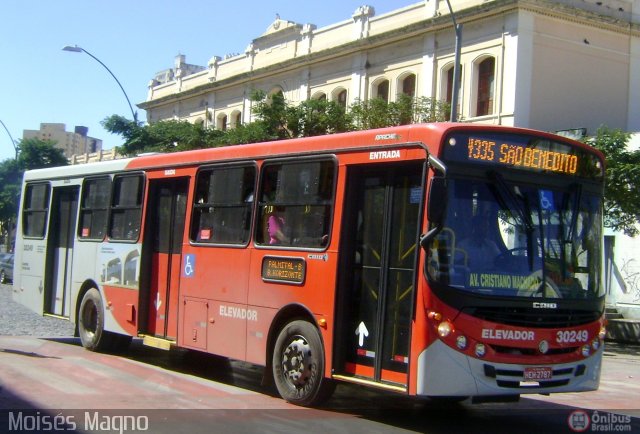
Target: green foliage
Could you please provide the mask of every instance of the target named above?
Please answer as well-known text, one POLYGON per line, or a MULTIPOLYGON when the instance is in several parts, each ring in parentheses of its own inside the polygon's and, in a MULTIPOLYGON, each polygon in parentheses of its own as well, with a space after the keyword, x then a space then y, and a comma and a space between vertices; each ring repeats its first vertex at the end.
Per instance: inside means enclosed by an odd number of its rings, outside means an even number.
POLYGON ((3 228, 7 228, 10 221, 15 218, 17 211, 18 200, 20 193, 20 189, 23 171, 19 167, 17 161, 13 159, 8 159, 0 162, 0 185, 2 185, 0 192, 0 222, 3 228))
POLYGON ((624 232, 627 236, 634 236, 640 233, 638 226, 640 222, 640 190, 635 183, 640 177, 640 150, 629 150, 627 146, 630 136, 627 132, 601 127, 594 138, 589 142, 606 155, 606 164, 604 219, 605 227, 624 232))
POLYGON ((17 147, 19 152, 17 159, 8 159, 0 162, 0 224, 3 234, 9 232, 17 215, 22 180, 24 171, 28 170, 58 166, 66 166, 68 162, 62 150, 55 147, 55 141, 32 138, 20 141, 17 147))
POLYGON ((186 121, 166 120, 144 126, 118 115, 114 115, 105 119, 102 123, 106 130, 122 136, 125 140, 123 145, 118 149, 121 154, 133 156, 145 152, 167 152, 278 140, 284 139, 306 137, 422 122, 445 121, 449 109, 448 104, 439 102, 432 98, 415 98, 405 95, 399 95, 396 102, 389 103, 379 98, 363 102, 359 101, 353 104, 347 109, 334 101, 320 100, 307 100, 297 104, 291 104, 286 101, 282 92, 267 95, 264 91, 254 90, 251 95, 252 113, 256 120, 224 131, 204 127, 203 124, 193 124, 186 121))
POLYGON ((307 100, 298 105, 286 107, 286 126, 292 137, 308 137, 349 131, 351 129, 350 118, 343 107, 336 103, 325 100, 307 100))
POLYGON ((17 162, 19 169, 23 170, 27 170, 59 166, 64 166, 68 164, 67 159, 61 149, 55 147, 56 142, 51 140, 43 140, 35 138, 22 140, 17 147, 19 152, 17 162))
POLYGON ((287 104, 282 92, 275 93, 268 96, 262 91, 252 91, 251 100, 253 104, 252 108, 252 112, 258 119, 256 122, 260 123, 263 131, 266 132, 267 136, 273 140, 293 138, 287 128, 287 104))
POLYGON ((395 102, 387 102, 380 98, 376 98, 366 101, 357 101, 351 106, 349 111, 353 118, 354 129, 362 130, 419 123, 425 123, 446 121, 450 110, 449 103, 438 101, 434 98, 420 97, 416 99, 405 94, 400 94, 395 102))
POLYGON ((251 123, 239 125, 235 128, 226 130, 216 141, 216 146, 231 145, 235 145, 251 143, 257 143, 265 141, 277 140, 277 136, 273 135, 269 130, 267 124, 262 122, 253 122, 251 123))

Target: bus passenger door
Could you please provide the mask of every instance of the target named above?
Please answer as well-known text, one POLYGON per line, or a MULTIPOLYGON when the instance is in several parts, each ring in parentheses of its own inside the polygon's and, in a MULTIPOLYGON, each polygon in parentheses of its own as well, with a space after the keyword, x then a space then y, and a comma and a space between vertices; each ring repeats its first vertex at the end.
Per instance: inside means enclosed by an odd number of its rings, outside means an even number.
POLYGON ((69 317, 71 284, 72 280, 71 276, 76 225, 79 194, 79 186, 53 188, 52 207, 50 215, 50 224, 47 241, 47 261, 45 275, 45 295, 44 312, 50 314, 66 317, 69 317))
POLYGON ((415 290, 419 231, 423 198, 423 164, 417 162, 350 168, 347 174, 345 203, 340 250, 340 265, 338 283, 334 361, 335 372, 338 377, 356 377, 362 380, 385 384, 403 391, 407 384, 411 324, 415 290))
POLYGON ((144 303, 148 309, 146 333, 158 337, 175 340, 177 336, 178 293, 180 276, 181 257, 189 182, 189 178, 177 178, 173 179, 150 180, 149 195, 146 220, 145 245, 146 264, 149 273, 147 278, 148 296, 144 303))

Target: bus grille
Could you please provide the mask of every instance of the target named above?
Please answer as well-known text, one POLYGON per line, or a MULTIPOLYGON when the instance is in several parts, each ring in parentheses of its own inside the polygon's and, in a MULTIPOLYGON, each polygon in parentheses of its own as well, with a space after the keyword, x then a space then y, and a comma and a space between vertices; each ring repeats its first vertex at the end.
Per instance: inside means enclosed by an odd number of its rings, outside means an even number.
POLYGON ((570 309, 560 309, 546 310, 518 307, 471 307, 463 310, 464 313, 480 319, 501 324, 516 326, 522 326, 542 328, 555 328, 572 327, 590 323, 599 319, 601 315, 598 311, 593 311, 570 309))

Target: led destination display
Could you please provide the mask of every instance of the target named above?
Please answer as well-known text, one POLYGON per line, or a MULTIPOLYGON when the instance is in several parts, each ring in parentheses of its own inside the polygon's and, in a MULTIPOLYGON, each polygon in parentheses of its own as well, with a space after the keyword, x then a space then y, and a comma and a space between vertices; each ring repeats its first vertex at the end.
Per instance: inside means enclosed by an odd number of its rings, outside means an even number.
POLYGON ((493 134, 485 132, 475 133, 454 133, 448 136, 445 142, 444 156, 446 160, 471 163, 477 163, 537 172, 548 172, 571 176, 576 176, 590 178, 600 178, 603 174, 602 165, 596 156, 581 148, 539 137, 525 135, 507 134, 493 134))

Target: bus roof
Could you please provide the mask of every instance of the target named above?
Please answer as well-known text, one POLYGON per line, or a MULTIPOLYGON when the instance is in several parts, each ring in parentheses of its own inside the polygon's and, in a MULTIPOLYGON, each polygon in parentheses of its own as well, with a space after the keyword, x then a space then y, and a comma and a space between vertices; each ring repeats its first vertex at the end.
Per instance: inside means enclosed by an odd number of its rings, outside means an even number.
MULTIPOLYGON (((211 162, 269 158, 291 155, 304 155, 308 153, 329 153, 347 149, 391 147, 413 142, 423 142, 431 152, 439 156, 442 136, 451 131, 462 129, 470 129, 478 131, 504 131, 505 127, 501 126, 442 122, 444 123, 415 124, 369 130, 259 143, 227 146, 172 153, 153 154, 124 159, 27 171, 24 180, 48 179, 133 170, 140 170, 195 165, 211 162)), ((603 155, 595 149, 585 144, 549 133, 527 129, 508 127, 512 132, 539 135, 554 140, 572 143, 595 154, 604 161, 603 155)))

